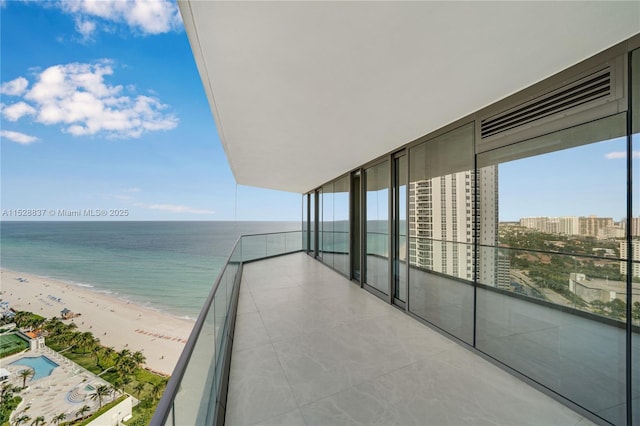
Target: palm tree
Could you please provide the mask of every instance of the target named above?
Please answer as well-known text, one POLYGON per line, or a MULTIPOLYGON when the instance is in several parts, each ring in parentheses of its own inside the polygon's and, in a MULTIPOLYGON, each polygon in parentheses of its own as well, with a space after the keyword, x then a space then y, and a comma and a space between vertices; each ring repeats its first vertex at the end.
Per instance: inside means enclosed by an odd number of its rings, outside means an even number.
POLYGON ((140 399, 142 391, 143 391, 145 387, 145 383, 143 382, 138 382, 134 387, 133 389, 137 392, 138 398, 139 399, 140 399))
POLYGON ((91 410, 89 406, 88 405, 84 405, 81 409, 76 412, 76 417, 84 417, 84 416, 87 412, 91 410))
POLYGON ((167 383, 166 379, 161 381, 157 383, 153 384, 152 385, 151 392, 150 392, 153 399, 156 400, 161 396, 167 383))
POLYGON ((142 364, 146 361, 146 358, 144 354, 140 351, 135 351, 131 356, 131 357, 138 365, 139 366, 142 364))
POLYGON ((112 347, 103 347, 101 350, 103 354, 103 359, 108 359, 112 357, 116 352, 114 348, 112 347))
POLYGON ((44 416, 39 416, 30 424, 33 426, 40 426, 45 424, 46 423, 45 418, 44 416))
POLYGON ((26 386, 26 379, 32 377, 35 373, 33 369, 23 369, 25 370, 21 370, 18 374, 19 377, 23 379, 23 384, 22 388, 25 388, 26 386))
POLYGON ((130 356, 131 355, 131 351, 130 350, 125 348, 126 349, 123 349, 117 353, 116 360, 118 360, 126 358, 130 356))
POLYGON ((2 386, 2 388, 0 391, 0 402, 11 399, 12 398, 14 393, 17 389, 17 388, 12 385, 8 383, 7 383, 2 386))
POLYGON ((109 386, 105 385, 101 385, 96 388, 96 390, 89 396, 93 400, 98 399, 99 403, 99 408, 103 407, 102 406, 102 398, 110 394, 112 390, 109 386))
POLYGON ((85 354, 95 348, 98 342, 91 332, 82 332, 78 337, 76 344, 78 348, 82 349, 85 354))
POLYGON ((28 415, 24 414, 17 416, 14 420, 14 425, 18 426, 19 425, 27 422, 31 419, 28 415))
POLYGON ((136 362, 132 359, 130 355, 124 357, 118 356, 116 363, 116 368, 120 374, 124 376, 133 374, 136 370, 137 366, 136 362))
POLYGON ((56 424, 57 425, 61 422, 66 418, 66 413, 60 413, 52 418, 52 422, 56 424))
POLYGON ((64 343, 70 347, 73 348, 71 347, 77 346, 80 341, 82 333, 77 331, 70 331, 69 333, 65 335, 64 343))
POLYGON ((23 311, 19 311, 17 312, 16 312, 13 318, 13 320, 19 328, 20 327, 26 327, 29 318, 31 314, 29 312, 23 311))
POLYGON ((123 393, 125 391, 125 387, 130 384, 133 380, 133 378, 129 375, 125 376, 123 376, 121 380, 123 393))

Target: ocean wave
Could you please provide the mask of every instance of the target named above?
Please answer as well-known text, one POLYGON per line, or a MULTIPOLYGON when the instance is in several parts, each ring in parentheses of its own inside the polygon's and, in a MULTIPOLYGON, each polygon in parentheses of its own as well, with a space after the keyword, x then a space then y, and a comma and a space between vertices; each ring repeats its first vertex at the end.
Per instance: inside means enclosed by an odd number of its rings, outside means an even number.
POLYGON ((90 284, 80 283, 72 282, 72 286, 73 285, 80 287, 90 288, 94 288, 96 287, 90 284))

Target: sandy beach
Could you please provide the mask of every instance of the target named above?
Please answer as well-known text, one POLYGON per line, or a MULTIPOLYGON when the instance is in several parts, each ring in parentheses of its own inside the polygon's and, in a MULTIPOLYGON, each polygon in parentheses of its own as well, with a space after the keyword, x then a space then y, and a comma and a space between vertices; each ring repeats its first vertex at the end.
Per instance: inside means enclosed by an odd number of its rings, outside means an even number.
POLYGON ((65 308, 82 315, 64 322, 74 321, 80 331, 90 331, 106 346, 111 346, 118 350, 125 348, 135 351, 141 350, 146 357, 146 367, 165 374, 171 374, 195 322, 173 316, 88 289, 47 278, 3 269, 0 273, 0 299, 8 301, 12 309, 30 311, 48 318, 60 316, 60 312, 65 308))

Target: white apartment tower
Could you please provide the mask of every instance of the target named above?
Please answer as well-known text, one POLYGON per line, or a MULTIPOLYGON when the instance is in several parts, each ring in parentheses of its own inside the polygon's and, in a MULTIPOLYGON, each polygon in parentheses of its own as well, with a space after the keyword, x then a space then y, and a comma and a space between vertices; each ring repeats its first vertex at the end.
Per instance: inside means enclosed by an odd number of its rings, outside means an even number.
MULTIPOLYGON (((496 246, 498 226, 498 171, 496 166, 484 167, 478 171, 477 188, 474 170, 454 173, 447 175, 411 182, 409 188, 410 202, 416 206, 410 210, 410 261, 411 265, 471 281, 474 277, 474 220, 473 213, 474 193, 478 193, 478 200, 481 213, 479 220, 479 245, 496 246)), ((509 286, 508 262, 503 259, 500 263, 500 269, 507 269, 498 274, 498 257, 495 249, 481 250, 478 266, 478 280, 483 283, 500 287, 509 286)))
MULTIPOLYGON (((640 240, 635 239, 631 241, 632 249, 632 257, 633 261, 632 266, 632 273, 634 278, 640 278, 640 240)), ((627 247, 627 243, 624 241, 620 241, 620 259, 626 259, 628 255, 627 247)), ((627 272, 627 265, 626 260, 620 260, 620 273, 626 276, 627 272)))

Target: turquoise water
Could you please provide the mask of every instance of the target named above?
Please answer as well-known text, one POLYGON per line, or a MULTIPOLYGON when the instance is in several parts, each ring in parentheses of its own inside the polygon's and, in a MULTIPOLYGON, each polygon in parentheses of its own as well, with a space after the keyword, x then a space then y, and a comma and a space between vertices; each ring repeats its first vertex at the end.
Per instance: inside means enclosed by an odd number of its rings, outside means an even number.
POLYGON ((34 374, 29 381, 34 381, 47 376, 51 375, 54 369, 60 365, 52 361, 44 355, 37 357, 24 357, 18 360, 11 363, 11 365, 23 365, 31 368, 34 370, 34 374))
POLYGON ((248 234, 300 230, 300 222, 217 222, 0 222, 0 267, 56 279, 104 293, 181 317, 196 318, 217 276, 239 235, 248 234))

